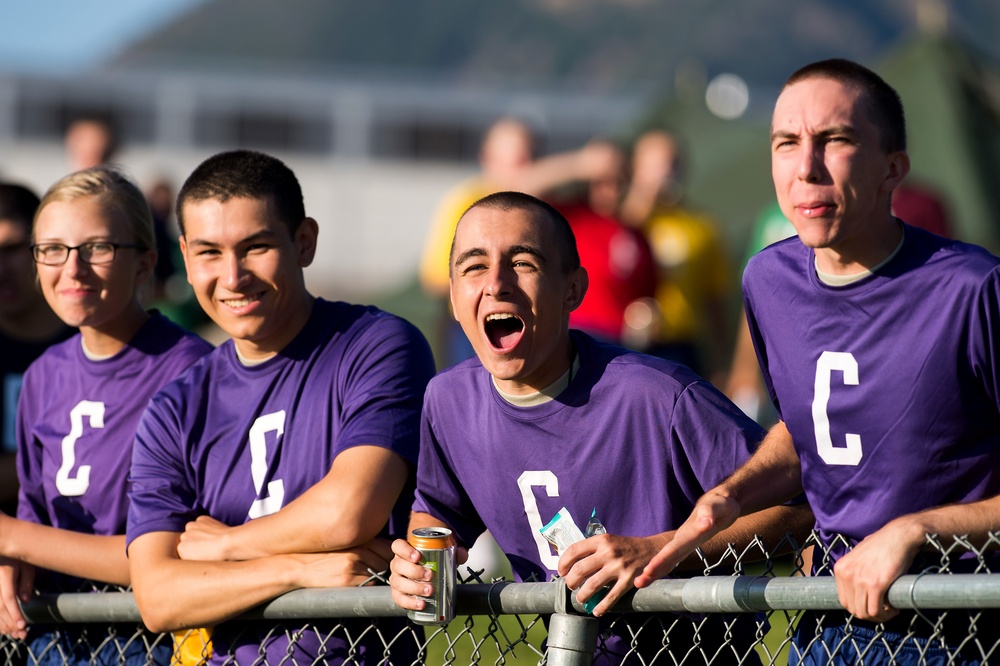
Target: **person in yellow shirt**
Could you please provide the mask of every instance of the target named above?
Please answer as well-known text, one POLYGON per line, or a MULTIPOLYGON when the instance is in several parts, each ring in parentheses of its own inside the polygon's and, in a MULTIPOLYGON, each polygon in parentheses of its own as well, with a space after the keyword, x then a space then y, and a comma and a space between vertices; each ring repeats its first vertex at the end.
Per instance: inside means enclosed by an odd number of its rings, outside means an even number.
POLYGON ((650 243, 660 271, 656 300, 660 315, 658 332, 654 336, 648 352, 686 364, 697 372, 710 377, 722 367, 730 328, 727 315, 731 276, 729 262, 713 219, 682 205, 682 157, 677 138, 666 131, 651 130, 641 135, 634 147, 632 181, 622 206, 621 219, 632 226, 644 230, 650 243))

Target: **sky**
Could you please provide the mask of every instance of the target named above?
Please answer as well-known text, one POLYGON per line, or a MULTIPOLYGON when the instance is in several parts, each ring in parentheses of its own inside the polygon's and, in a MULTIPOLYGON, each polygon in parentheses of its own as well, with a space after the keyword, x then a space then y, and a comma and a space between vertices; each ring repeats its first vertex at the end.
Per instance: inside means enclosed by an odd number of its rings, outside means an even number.
POLYGON ((68 74, 85 70, 116 53, 135 40, 204 0, 64 0, 28 0, 19 2, 5 2, 0 17, 3 28, 0 43, 0 70, 28 73, 68 74))

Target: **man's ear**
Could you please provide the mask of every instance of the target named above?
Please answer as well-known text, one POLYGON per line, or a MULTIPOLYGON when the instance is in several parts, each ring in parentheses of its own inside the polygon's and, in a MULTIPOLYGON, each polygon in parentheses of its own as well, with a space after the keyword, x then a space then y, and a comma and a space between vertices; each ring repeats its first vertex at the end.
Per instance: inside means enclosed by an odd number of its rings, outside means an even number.
POLYGON ((589 277, 585 268, 581 266, 571 273, 569 282, 566 292, 565 302, 566 314, 570 313, 580 306, 585 296, 589 286, 589 277))
POLYGON ((318 230, 318 224, 312 217, 306 217, 301 222, 295 233, 295 240, 299 253, 299 265, 303 268, 308 267, 313 262, 317 248, 318 230))
POLYGON ((186 277, 189 284, 191 284, 191 279, 190 277, 191 273, 189 265, 188 250, 185 236, 181 235, 179 238, 179 246, 184 264, 186 277))
POLYGON ((884 184, 884 188, 890 192, 896 189, 903 181, 910 171, 910 160, 908 154, 904 151, 897 151, 888 155, 888 168, 884 184))
POLYGON ((449 277, 449 299, 450 311, 452 318, 458 321, 457 311, 454 304, 454 284, 453 280, 449 277))

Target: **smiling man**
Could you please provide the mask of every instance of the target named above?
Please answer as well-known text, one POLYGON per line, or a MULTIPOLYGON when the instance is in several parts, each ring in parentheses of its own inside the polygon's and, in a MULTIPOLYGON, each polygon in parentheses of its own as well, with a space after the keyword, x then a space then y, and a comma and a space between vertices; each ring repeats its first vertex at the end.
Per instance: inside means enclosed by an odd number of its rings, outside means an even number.
MULTIPOLYGON (((872 71, 843 59, 809 64, 788 78, 775 106, 771 133, 772 173, 779 205, 798 235, 761 251, 748 265, 743 279, 747 318, 769 392, 781 418, 751 462, 703 498, 674 541, 659 554, 636 583, 641 586, 668 571, 695 546, 738 517, 804 491, 816 515, 820 536, 833 561, 840 603, 859 619, 820 622, 810 614, 799 623, 791 661, 850 663, 863 657, 865 663, 978 663, 997 638, 997 618, 979 618, 976 639, 969 639, 970 615, 900 614, 888 604, 887 589, 898 576, 941 564, 937 552, 921 557, 927 534, 935 534, 948 546, 955 535, 967 535, 977 543, 1000 524, 1000 259, 975 246, 945 239, 905 224, 890 213, 891 194, 909 172, 903 108, 897 93, 872 71), (837 536, 844 535, 856 545, 849 553, 837 536), (867 620, 887 621, 879 628, 867 620)), ((974 558, 950 563, 954 573, 980 564, 974 558)))
POLYGON ((367 621, 319 622, 306 631, 297 623, 277 631, 273 623, 225 621, 263 602, 296 588, 358 585, 388 566, 388 542, 377 538, 403 535, 412 492, 422 394, 434 368, 429 346, 417 330, 403 320, 370 307, 315 299, 305 288, 303 269, 313 261, 319 227, 306 215, 297 178, 282 162, 257 152, 235 151, 210 157, 193 172, 180 191, 177 207, 188 279, 204 311, 232 338, 153 399, 138 428, 132 469, 127 540, 133 586, 143 621, 154 632, 214 624, 213 662, 253 663, 264 654, 271 664, 287 659, 309 664, 319 658, 381 661, 386 648, 367 621), (309 502, 318 502, 322 512, 308 511, 309 502))
MULTIPOLYGON (((486 196, 471 207, 458 223, 451 254, 451 301, 455 314, 478 356, 439 374, 429 385, 425 400, 412 528, 436 525, 452 528, 460 546, 468 547, 487 528, 507 555, 519 580, 548 580, 561 572, 583 602, 605 584, 614 587, 594 612, 601 616, 631 585, 631 581, 685 517, 702 491, 723 479, 752 454, 764 432, 716 390, 683 366, 599 342, 569 327, 569 315, 587 294, 587 273, 580 265, 572 230, 558 210, 526 194, 507 192, 486 196), (587 539, 558 556, 538 531, 565 505, 577 520, 586 520, 594 509, 611 534, 587 539)), ((811 525, 812 515, 802 506, 779 507, 745 518, 705 550, 711 559, 727 541, 745 544, 755 532, 771 544, 779 534, 811 525)), ((418 553, 403 540, 393 542, 393 598, 402 608, 421 609, 430 590, 418 553)), ((700 639, 714 650, 723 646, 722 661, 753 654, 753 616, 734 622, 729 638, 718 615, 699 627, 700 639)), ((624 622, 601 642, 600 662, 620 662, 631 648, 624 622)), ((643 631, 637 650, 647 658, 663 649, 661 631, 643 631)), ((670 631, 675 646, 691 623, 680 623, 670 631)))

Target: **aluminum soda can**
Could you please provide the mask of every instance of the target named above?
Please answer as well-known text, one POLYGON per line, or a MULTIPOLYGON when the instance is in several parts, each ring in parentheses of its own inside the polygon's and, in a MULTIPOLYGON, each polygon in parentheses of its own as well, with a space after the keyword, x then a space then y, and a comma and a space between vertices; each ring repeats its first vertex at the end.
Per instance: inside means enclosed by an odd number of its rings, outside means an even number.
POLYGON ((412 530, 408 542, 423 555, 420 564, 434 572, 431 581, 433 592, 431 597, 422 597, 425 601, 425 608, 420 611, 408 611, 407 616, 415 623, 427 625, 445 625, 455 617, 455 593, 456 577, 455 540, 450 529, 439 527, 426 527, 412 530))

